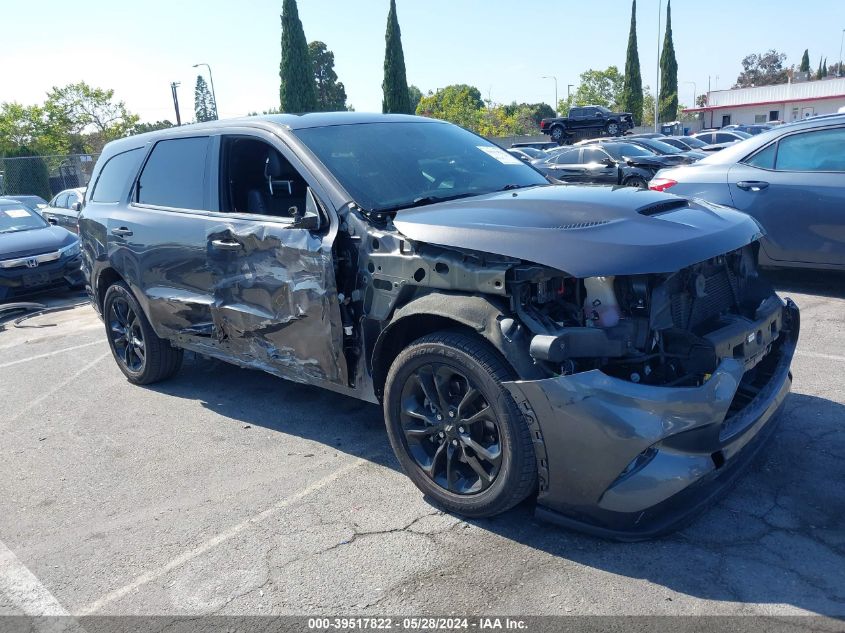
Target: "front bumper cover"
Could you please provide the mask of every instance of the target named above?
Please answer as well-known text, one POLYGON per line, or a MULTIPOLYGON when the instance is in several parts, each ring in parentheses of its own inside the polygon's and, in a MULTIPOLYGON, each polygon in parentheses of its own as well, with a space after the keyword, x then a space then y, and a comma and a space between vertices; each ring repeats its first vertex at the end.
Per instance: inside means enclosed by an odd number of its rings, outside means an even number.
POLYGON ((737 412, 727 415, 746 368, 743 359, 725 358, 704 385, 688 389, 642 385, 614 378, 596 370, 541 380, 504 383, 533 427, 538 455, 540 487, 537 516, 568 527, 618 540, 640 540, 655 537, 676 529, 727 487, 771 435, 779 409, 791 387, 791 374, 789 370, 799 332, 799 311, 793 302, 788 299, 783 310, 783 331, 770 353, 774 355, 771 376, 750 403, 737 412))

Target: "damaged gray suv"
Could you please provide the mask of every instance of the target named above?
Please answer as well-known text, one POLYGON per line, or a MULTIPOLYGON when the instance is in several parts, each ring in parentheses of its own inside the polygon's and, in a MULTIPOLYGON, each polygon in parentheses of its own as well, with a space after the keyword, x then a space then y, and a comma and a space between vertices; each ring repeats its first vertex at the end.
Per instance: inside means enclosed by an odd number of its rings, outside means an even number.
POLYGON ((110 142, 96 164, 79 225, 90 300, 102 316, 115 361, 131 383, 149 384, 177 373, 185 350, 383 405, 387 434, 402 468, 424 494, 448 510, 470 517, 491 517, 534 495, 539 515, 564 525, 615 538, 643 539, 672 529, 724 489, 767 439, 791 384, 790 364, 798 336, 799 314, 793 302, 780 299, 755 268, 761 230, 751 217, 724 207, 631 188, 559 186, 488 141, 446 122, 408 116, 327 113, 257 117, 176 128, 110 142))

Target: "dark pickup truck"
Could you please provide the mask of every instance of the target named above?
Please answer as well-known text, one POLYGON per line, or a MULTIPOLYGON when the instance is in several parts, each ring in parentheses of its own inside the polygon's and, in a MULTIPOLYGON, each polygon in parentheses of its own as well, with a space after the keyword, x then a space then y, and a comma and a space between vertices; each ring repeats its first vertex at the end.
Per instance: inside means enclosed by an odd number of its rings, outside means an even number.
POLYGON ((559 117, 543 119, 540 124, 541 132, 550 135, 551 139, 561 145, 574 140, 576 136, 582 138, 590 138, 598 136, 620 136, 626 131, 634 127, 633 119, 631 113, 615 113, 603 106, 585 106, 571 108, 567 117, 559 117))

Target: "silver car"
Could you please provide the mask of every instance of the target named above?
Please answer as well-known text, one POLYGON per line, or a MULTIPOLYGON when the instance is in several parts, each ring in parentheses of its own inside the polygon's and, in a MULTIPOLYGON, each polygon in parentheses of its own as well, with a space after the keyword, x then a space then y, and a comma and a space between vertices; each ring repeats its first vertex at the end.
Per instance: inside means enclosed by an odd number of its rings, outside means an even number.
POLYGON ((780 126, 735 144, 692 165, 660 170, 649 184, 651 189, 735 207, 753 216, 766 232, 759 255, 759 263, 766 266, 845 270, 845 115, 832 115, 780 126))

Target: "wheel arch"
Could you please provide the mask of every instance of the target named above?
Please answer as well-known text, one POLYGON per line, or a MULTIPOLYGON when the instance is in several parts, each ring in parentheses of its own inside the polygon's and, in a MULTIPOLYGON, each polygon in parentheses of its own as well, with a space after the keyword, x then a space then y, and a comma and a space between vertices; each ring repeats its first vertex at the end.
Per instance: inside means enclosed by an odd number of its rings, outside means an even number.
POLYGON ((120 282, 125 282, 125 279, 112 267, 108 266, 100 270, 97 274, 93 288, 98 310, 102 315, 105 299, 105 295, 109 287, 115 283, 120 282))
POLYGON ((376 396, 382 399, 386 378, 392 362, 402 349, 418 338, 441 330, 456 329, 482 338, 492 345, 518 378, 536 378, 541 376, 528 353, 528 338, 524 327, 519 325, 515 318, 508 315, 502 307, 481 296, 446 293, 430 293, 415 299, 396 310, 390 322, 378 336, 372 352, 372 370, 373 386, 376 396))

